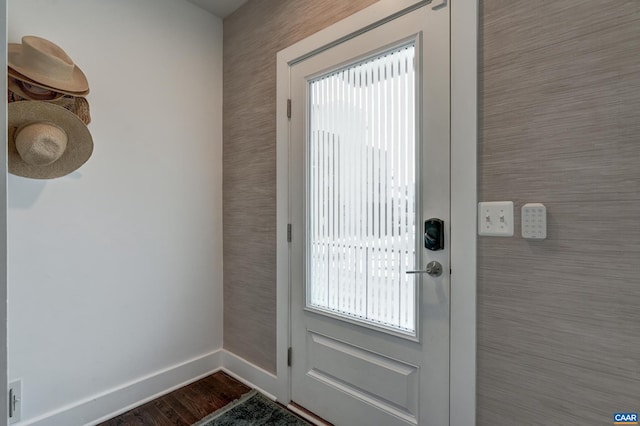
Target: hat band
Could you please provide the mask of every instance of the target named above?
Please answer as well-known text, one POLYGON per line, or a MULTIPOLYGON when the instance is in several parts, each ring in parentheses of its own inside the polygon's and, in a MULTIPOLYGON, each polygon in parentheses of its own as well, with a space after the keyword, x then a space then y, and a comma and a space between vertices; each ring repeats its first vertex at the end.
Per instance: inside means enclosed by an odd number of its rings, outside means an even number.
POLYGON ((9 90, 15 89, 14 84, 23 96, 25 99, 34 100, 48 101, 57 99, 63 96, 63 94, 52 90, 40 87, 9 77, 9 90))

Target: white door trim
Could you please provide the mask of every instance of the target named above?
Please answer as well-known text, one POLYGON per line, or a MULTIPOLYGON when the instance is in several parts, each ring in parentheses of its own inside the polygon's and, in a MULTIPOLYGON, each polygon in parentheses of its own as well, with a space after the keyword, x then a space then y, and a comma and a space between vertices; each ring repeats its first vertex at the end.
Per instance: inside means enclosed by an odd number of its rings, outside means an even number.
MULTIPOLYGON (((477 147, 477 47, 478 0, 435 0, 433 7, 450 2, 451 27, 451 263, 453 272, 451 276, 450 419, 450 426, 475 425, 476 329, 476 253, 477 147)), ((276 379, 277 389, 268 389, 284 405, 290 403, 290 376, 287 364, 287 351, 290 345, 290 319, 289 245, 287 241, 287 226, 289 219, 288 181, 289 177, 289 122, 286 114, 289 95, 289 66, 304 57, 309 52, 331 46, 335 40, 347 37, 388 17, 423 2, 419 0, 381 0, 371 6, 279 52, 277 56, 277 114, 276 121, 277 143, 277 374, 276 379)))
POLYGON ((478 0, 451 0, 451 195, 451 256, 452 274, 451 278, 450 391, 450 426, 475 425, 476 407, 476 304, 477 166, 477 133, 478 21, 479 15, 478 0))
MULTIPOLYGON (((1 243, 0 254, 0 350, 0 395, 8 395, 8 322, 7 257, 7 154, 5 148, 0 156, 0 210, 0 239, 1 243)), ((0 52, 2 69, 6 70, 7 64, 7 25, 8 5, 6 0, 0 0, 0 19, 2 23, 0 32, 2 45, 0 52)), ((7 103, 3 101, 3 105, 0 109, 0 116, 4 124, 2 132, 4 142, 3 146, 7 147, 7 103)), ((0 426, 6 425, 8 421, 8 404, 4 403, 0 407, 0 426)), ((5 71, 2 93, 6 93, 7 81, 5 71)))

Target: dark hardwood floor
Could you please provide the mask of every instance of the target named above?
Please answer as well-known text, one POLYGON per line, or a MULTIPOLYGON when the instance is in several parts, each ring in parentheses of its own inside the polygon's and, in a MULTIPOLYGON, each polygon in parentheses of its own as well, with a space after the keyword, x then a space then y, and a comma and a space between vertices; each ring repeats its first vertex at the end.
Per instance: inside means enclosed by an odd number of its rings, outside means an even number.
POLYGON ((190 426, 204 417, 238 398, 252 389, 223 372, 217 372, 212 375, 186 386, 107 421, 97 426, 135 426, 139 425, 152 426, 190 426))

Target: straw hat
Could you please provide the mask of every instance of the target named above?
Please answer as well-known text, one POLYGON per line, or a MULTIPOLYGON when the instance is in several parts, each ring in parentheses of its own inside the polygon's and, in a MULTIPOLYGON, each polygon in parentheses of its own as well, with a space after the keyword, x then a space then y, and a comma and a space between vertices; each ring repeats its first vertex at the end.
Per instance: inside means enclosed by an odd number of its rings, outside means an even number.
POLYGON ((8 74, 12 77, 27 84, 57 92, 78 96, 86 96, 90 90, 87 79, 83 72, 73 62, 63 49, 48 40, 34 36, 23 36, 21 44, 9 43, 8 48, 8 74))
POLYGON ((91 156, 93 149, 93 142, 90 132, 84 124, 76 115, 64 108, 47 102, 31 101, 11 102, 8 106, 8 127, 9 131, 8 146, 8 164, 9 172, 15 175, 38 179, 50 179, 64 176, 74 171, 84 164, 91 156))
POLYGON ((31 84, 25 81, 16 79, 10 76, 8 78, 8 90, 18 95, 20 98, 28 100, 49 101, 54 101, 66 95, 65 94, 41 87, 41 86, 31 84))
POLYGON ((7 92, 7 103, 30 100, 37 101, 42 100, 65 108, 79 117, 87 126, 91 121, 90 109, 89 104, 86 98, 82 97, 73 96, 49 91, 34 95, 31 91, 27 92, 21 91, 19 86, 17 86, 16 82, 13 78, 9 77, 9 89, 7 92), (51 97, 53 93, 56 93, 56 97, 51 97))

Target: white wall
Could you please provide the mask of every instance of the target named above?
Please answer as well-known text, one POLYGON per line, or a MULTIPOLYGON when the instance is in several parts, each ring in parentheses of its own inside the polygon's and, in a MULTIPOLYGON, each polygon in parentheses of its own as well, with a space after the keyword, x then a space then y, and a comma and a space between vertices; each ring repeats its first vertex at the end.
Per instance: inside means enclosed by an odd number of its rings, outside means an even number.
MULTIPOLYGON (((19 42, 22 35, 40 35, 62 46, 87 75, 90 84, 91 130, 95 145, 92 159, 71 176, 42 182, 8 175, 9 377, 23 379, 23 423, 62 424, 59 413, 138 380, 211 353, 222 347, 222 220, 221 209, 222 149, 222 21, 187 2, 172 0, 9 0, 9 42, 19 42)), ((202 363, 186 375, 201 373, 202 363)), ((169 380, 177 381, 190 379, 182 374, 169 380)), ((63 422, 77 422, 72 415, 63 422)))

